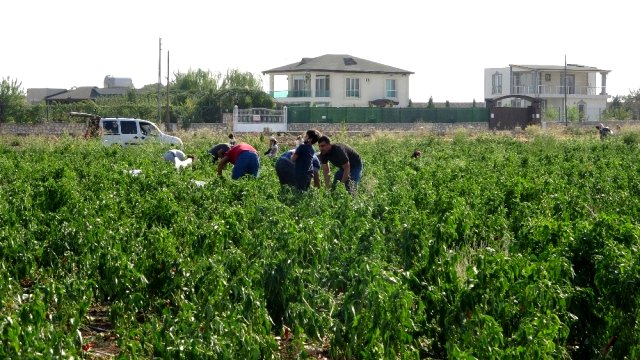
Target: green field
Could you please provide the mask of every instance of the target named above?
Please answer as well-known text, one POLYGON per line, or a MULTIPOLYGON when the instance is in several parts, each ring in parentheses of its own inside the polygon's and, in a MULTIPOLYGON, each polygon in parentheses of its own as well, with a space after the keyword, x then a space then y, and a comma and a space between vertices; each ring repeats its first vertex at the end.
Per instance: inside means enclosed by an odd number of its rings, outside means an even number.
MULTIPOLYGON (((301 194, 278 185, 273 160, 263 157, 260 178, 231 181, 229 168, 220 179, 205 152, 225 135, 195 135, 185 139, 186 152, 200 156, 194 166, 179 173, 160 157, 166 148, 158 145, 130 148, 103 148, 97 140, 28 138, 0 138, 0 358, 77 358, 258 359, 285 358, 373 359, 640 358, 640 133, 626 132, 601 142, 594 133, 560 137, 533 130, 518 137, 460 132, 443 138, 427 134, 357 136, 335 135, 333 140, 347 142, 360 152, 364 161, 363 179, 356 195, 323 189, 301 194), (409 158, 416 147, 424 153, 420 159, 409 158), (191 180, 207 181, 205 187, 197 187, 191 180), (131 169, 143 170, 137 177, 128 173, 131 169)), ((240 137, 263 153, 269 138, 240 137)))

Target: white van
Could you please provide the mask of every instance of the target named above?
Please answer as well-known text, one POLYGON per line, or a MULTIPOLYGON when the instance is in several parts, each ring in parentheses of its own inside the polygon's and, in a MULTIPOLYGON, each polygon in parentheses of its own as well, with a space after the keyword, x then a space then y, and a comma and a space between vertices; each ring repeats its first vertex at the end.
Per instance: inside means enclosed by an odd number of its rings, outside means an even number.
POLYGON ((99 122, 99 127, 103 145, 108 146, 116 144, 123 146, 130 145, 135 145, 151 141, 169 144, 176 146, 182 147, 183 143, 180 138, 163 133, 154 123, 146 120, 130 118, 101 118, 99 122))

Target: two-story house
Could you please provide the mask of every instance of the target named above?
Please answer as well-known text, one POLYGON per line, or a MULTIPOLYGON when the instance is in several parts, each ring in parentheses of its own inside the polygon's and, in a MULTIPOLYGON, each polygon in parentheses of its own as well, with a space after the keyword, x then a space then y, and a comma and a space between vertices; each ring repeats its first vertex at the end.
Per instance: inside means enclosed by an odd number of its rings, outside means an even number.
POLYGON ((328 106, 335 107, 367 107, 371 105, 383 103, 396 104, 401 107, 406 107, 409 103, 409 77, 413 72, 389 66, 348 55, 337 55, 329 54, 313 58, 304 58, 298 62, 264 71, 263 74, 268 74, 270 93, 278 102, 289 105, 328 106), (286 76, 287 82, 287 90, 275 90, 275 76, 286 76))
POLYGON ((604 70, 594 67, 572 64, 567 64, 566 66, 542 65, 512 65, 502 68, 484 68, 484 91, 485 99, 507 98, 498 101, 497 106, 525 107, 531 104, 527 100, 516 97, 507 97, 511 95, 523 95, 541 99, 542 110, 552 108, 556 109, 560 119, 564 119, 565 99, 567 108, 576 107, 582 120, 599 120, 602 112, 606 109, 606 104, 609 97, 606 91, 606 78, 610 70, 604 70), (597 80, 600 74, 600 81, 597 80))

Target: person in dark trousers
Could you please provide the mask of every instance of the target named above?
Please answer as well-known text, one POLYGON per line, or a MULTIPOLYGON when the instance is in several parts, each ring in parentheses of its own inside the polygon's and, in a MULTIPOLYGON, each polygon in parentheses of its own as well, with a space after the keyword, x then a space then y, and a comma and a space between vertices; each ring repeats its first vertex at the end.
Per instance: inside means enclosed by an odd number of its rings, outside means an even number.
POLYGON ((363 164, 360 156, 356 151, 346 144, 332 144, 330 138, 326 136, 321 136, 318 141, 320 152, 319 159, 322 165, 325 185, 328 189, 331 185, 334 189, 338 181, 343 183, 348 191, 352 193, 357 189, 357 185, 361 179, 363 168, 363 164), (339 168, 336 172, 332 183, 330 185, 330 170, 329 163, 339 168))
POLYGON ((600 124, 595 126, 598 130, 599 132, 600 139, 603 140, 607 137, 613 134, 612 130, 601 123, 600 124))
POLYGON ((312 167, 312 162, 315 152, 313 146, 318 140, 320 136, 319 132, 313 129, 306 132, 303 138, 303 143, 296 148, 294 153, 291 158, 295 165, 295 171, 296 189, 303 191, 307 191, 309 188, 311 179, 313 174, 312 167))
POLYGON ((244 143, 240 143, 234 146, 233 146, 226 152, 222 149, 217 152, 216 156, 222 156, 218 165, 217 172, 219 176, 222 176, 222 172, 228 162, 234 164, 232 171, 232 179, 236 180, 247 174, 258 177, 259 173, 260 163, 258 153, 251 145, 244 143))
MULTIPOLYGON (((279 180, 280 185, 288 185, 292 187, 296 187, 295 170, 295 164, 290 160, 295 151, 295 149, 284 152, 276 161, 275 166, 275 170, 279 180)), ((318 157, 314 154, 312 162, 313 181, 314 187, 319 188, 320 186, 320 182, 319 171, 321 167, 318 157)))

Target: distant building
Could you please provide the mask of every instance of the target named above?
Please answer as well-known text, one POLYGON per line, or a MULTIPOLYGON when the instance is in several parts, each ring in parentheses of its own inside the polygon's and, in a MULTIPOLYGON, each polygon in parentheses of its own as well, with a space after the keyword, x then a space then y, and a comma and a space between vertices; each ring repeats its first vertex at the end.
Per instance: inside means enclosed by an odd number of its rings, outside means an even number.
POLYGON ((355 106, 359 107, 378 106, 392 106, 407 107, 409 103, 409 77, 413 72, 381 64, 349 55, 335 55, 330 54, 312 58, 303 58, 298 62, 262 72, 270 76, 270 93, 276 101, 285 105, 329 106, 338 107, 355 106), (274 89, 274 76, 287 76, 287 89, 278 90, 274 89))
POLYGON ((581 118, 585 120, 598 120, 601 114, 606 108, 607 99, 611 96, 606 93, 606 78, 610 70, 604 70, 594 67, 572 64, 567 64, 566 68, 561 65, 512 65, 502 68, 484 68, 484 91, 485 99, 496 100, 497 107, 526 107, 530 105, 529 101, 518 97, 518 95, 528 96, 540 99, 541 110, 552 108, 557 110, 561 118, 563 119, 565 95, 567 100, 567 107, 577 107, 581 118), (601 76, 599 83, 597 74, 601 76))
POLYGON ((132 79, 130 78, 120 78, 107 75, 104 79, 104 88, 100 88, 93 86, 86 86, 73 88, 69 90, 65 89, 45 88, 33 88, 27 89, 27 100, 32 104, 43 102, 50 103, 54 102, 65 103, 75 102, 87 100, 93 100, 99 97, 119 95, 125 95, 130 89, 134 89, 132 79))
POLYGON ((131 78, 118 77, 114 77, 110 75, 106 75, 104 79, 104 88, 133 88, 133 83, 131 78))
POLYGON ((47 103, 57 102, 62 103, 69 103, 87 100, 93 100, 99 97, 107 96, 122 95, 126 94, 129 90, 128 88, 109 88, 87 87, 79 87, 55 95, 49 96, 45 99, 47 103))
POLYGON ((57 95, 63 93, 67 91, 66 89, 44 88, 31 88, 27 90, 27 101, 31 104, 36 104, 45 101, 47 97, 57 95))

